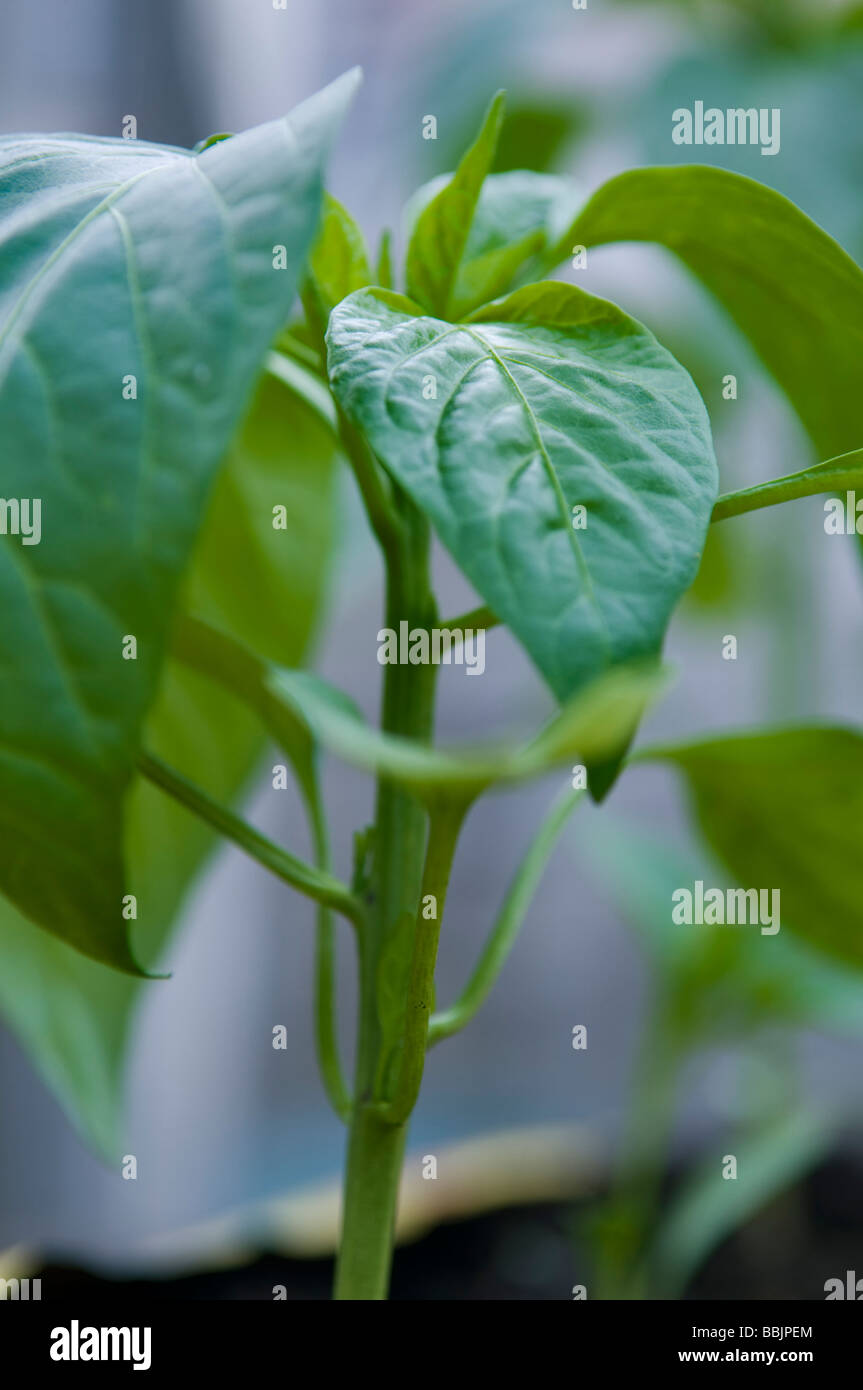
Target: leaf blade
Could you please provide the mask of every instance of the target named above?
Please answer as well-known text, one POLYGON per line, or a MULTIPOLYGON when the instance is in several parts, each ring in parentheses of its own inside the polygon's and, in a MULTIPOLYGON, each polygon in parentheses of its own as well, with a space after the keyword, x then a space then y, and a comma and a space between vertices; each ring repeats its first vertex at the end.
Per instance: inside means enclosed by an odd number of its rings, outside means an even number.
POLYGON ((589 246, 615 241, 653 241, 670 248, 725 306, 788 396, 821 455, 826 458, 858 447, 863 429, 858 363, 863 355, 863 272, 840 246, 784 196, 750 178, 710 166, 688 165, 635 170, 610 180, 592 196, 557 250, 562 258, 572 239, 589 246))
POLYGON ((121 838, 122 805, 132 779, 139 730, 157 689, 172 603, 200 523, 210 484, 244 414, 263 354, 286 316, 306 249, 316 226, 324 158, 353 83, 349 77, 296 109, 289 117, 212 146, 200 154, 115 141, 39 136, 0 142, 0 314, 0 421, 3 491, 24 497, 39 489, 46 525, 39 545, 15 547, 7 535, 0 554, 0 649, 15 653, 13 696, 6 704, 0 760, 3 828, 11 854, 0 865, 0 886, 29 917, 95 957, 137 974, 121 915, 124 874, 121 838), (274 242, 285 248, 286 273, 280 281, 272 255, 274 242), (45 843, 55 852, 55 872, 40 872, 45 843), (123 661, 122 649, 131 635, 138 645, 135 660, 123 661))
POLYGON ((863 966, 863 878, 858 847, 863 837, 863 737, 853 729, 816 725, 762 733, 731 734, 719 738, 640 751, 636 759, 669 761, 686 776, 701 832, 742 886, 780 890, 781 923, 818 949, 859 968, 863 966))
POLYGON ((688 375, 648 332, 614 306, 561 283, 545 282, 520 290, 457 326, 424 316, 410 300, 381 291, 360 292, 343 302, 332 315, 327 341, 331 386, 345 413, 363 431, 380 459, 432 522, 441 540, 492 610, 518 637, 558 698, 564 699, 611 665, 656 657, 674 605, 695 575, 716 489, 716 466, 705 409, 688 375), (586 525, 576 532, 571 508, 583 507, 586 525))
POLYGON ((499 91, 491 102, 476 140, 462 159, 455 173, 424 207, 415 221, 406 256, 406 284, 410 296, 444 318, 448 317, 460 267, 483 183, 491 168, 503 118, 504 95, 499 91))

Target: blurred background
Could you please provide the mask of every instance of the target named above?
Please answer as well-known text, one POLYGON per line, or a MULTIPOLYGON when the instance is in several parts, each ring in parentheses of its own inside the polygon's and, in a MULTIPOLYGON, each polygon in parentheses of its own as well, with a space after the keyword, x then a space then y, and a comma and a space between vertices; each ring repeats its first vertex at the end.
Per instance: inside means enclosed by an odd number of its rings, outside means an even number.
MULTIPOLYGON (((734 1221, 716 1211, 694 1255, 679 1230, 670 1296, 822 1298, 824 1281, 860 1264, 863 989, 853 980, 825 977, 830 1005, 743 1027, 732 1004, 745 989, 746 962, 729 963, 722 1017, 662 1082, 638 1080, 654 1045, 669 887, 714 873, 692 831, 674 774, 647 766, 628 773, 602 811, 581 809, 559 846, 499 986, 471 1028, 432 1053, 410 1140, 407 1213, 413 1235, 443 1218, 464 1218, 397 1257, 396 1297, 570 1298, 573 1284, 589 1282, 591 1243, 621 1136, 631 1134, 633 1085, 661 1142, 658 1211, 677 1180, 762 1137, 760 1180, 734 1221), (421 1158, 439 1156, 438 1184, 421 1181, 421 1158), (587 1026, 588 1049, 572 1050, 573 1027, 587 1026)), ((699 159, 761 179, 788 195, 859 259, 863 248, 863 8, 821 0, 569 4, 569 0, 289 0, 150 0, 140 7, 110 0, 8 0, 0 9, 0 131, 75 131, 114 136, 133 113, 140 138, 179 145, 274 118, 348 67, 361 63, 366 79, 332 162, 331 188, 360 221, 373 248, 384 226, 399 236, 401 208, 417 186, 456 163, 494 90, 508 88, 508 120, 496 166, 564 172, 586 193, 628 166, 699 159), (781 108, 781 153, 764 159, 757 148, 679 148, 671 142, 671 111, 693 103, 781 108), (425 115, 437 116, 437 140, 421 138, 425 115)), ((237 853, 221 852, 197 886, 165 959, 173 976, 144 990, 134 1029, 123 1152, 137 1156, 138 1180, 128 1183, 87 1149, 9 1032, 0 1028, 0 1249, 55 1271, 55 1290, 74 1277, 161 1278, 172 1292, 267 1298, 277 1282, 299 1297, 323 1294, 343 1136, 318 1083, 312 1038, 312 912, 237 853), (287 1050, 272 1050, 273 1025, 287 1027, 287 1050)), ((825 536, 821 498, 714 527, 699 580, 674 620, 667 647, 677 684, 640 733, 640 742, 713 730, 833 718, 859 724, 863 683, 863 575, 854 539, 825 536), (721 659, 724 635, 738 636, 738 660, 721 659)), ((657 248, 621 246, 592 251, 578 282, 641 317, 684 362, 706 397, 726 491, 801 468, 814 456, 791 411, 731 324, 678 265, 657 248), (724 374, 738 376, 738 400, 721 399, 724 374)), ((457 861, 441 948, 438 1001, 461 989, 529 837, 557 787, 547 782, 482 801, 469 818, 457 861)), ((314 664, 373 714, 378 686, 379 563, 348 479, 342 481, 340 554, 314 664)), ((486 679, 468 681, 460 668, 442 671, 439 735, 443 741, 537 726, 551 710, 549 696, 513 641, 499 630, 488 635, 486 679)), ((359 773, 329 765, 326 781, 339 872, 349 874, 351 833, 371 815, 371 785, 359 773)), ((248 814, 298 853, 307 845, 302 809, 263 774, 248 814)), ((435 561, 444 613, 470 608, 474 597, 443 555, 435 561)), ((353 964, 345 941, 342 987, 345 1046, 351 1038, 353 964)), ((795 970, 822 969, 800 955, 795 970)))

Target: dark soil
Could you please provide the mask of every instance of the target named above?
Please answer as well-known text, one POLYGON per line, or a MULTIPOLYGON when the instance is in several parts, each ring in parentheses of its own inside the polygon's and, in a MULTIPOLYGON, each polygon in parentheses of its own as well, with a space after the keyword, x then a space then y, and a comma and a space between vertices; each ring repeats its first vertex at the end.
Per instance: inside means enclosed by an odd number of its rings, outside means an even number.
MULTIPOLYGON (((815 1171, 807 1181, 777 1200, 715 1250, 685 1295, 692 1300, 824 1300, 824 1282, 856 1269, 863 1278, 863 1173, 858 1159, 835 1157, 815 1171)), ((439 1228, 415 1244, 396 1252, 392 1294, 393 1300, 496 1300, 567 1301, 574 1283, 589 1283, 589 1268, 571 1233, 579 1224, 579 1210, 559 1205, 506 1210, 439 1228)), ((105 1280, 73 1268, 51 1265, 42 1270, 44 1300, 92 1295, 101 1300, 272 1300, 274 1286, 284 1286, 289 1300, 328 1300, 332 1276, 331 1260, 294 1260, 267 1255, 244 1267, 164 1281, 105 1280)))

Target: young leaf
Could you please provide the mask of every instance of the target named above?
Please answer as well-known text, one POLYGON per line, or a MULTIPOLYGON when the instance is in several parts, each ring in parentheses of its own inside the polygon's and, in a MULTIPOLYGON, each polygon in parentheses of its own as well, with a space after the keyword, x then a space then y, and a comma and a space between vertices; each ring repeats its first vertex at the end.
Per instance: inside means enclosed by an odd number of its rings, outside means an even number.
POLYGON ((265 683, 272 697, 304 720, 320 744, 350 763, 391 778, 432 804, 440 796, 471 800, 492 784, 524 780, 574 758, 599 759, 628 739, 644 712, 666 684, 666 674, 656 669, 622 669, 606 674, 570 701, 533 740, 518 746, 498 744, 484 748, 438 749, 369 727, 349 698, 310 673, 273 668, 265 683))
POLYGON ((322 342, 332 308, 349 294, 372 283, 372 274, 362 233, 348 211, 332 195, 326 194, 319 233, 310 253, 302 290, 303 303, 309 320, 322 342))
POLYGON ((812 727, 773 732, 733 735, 683 745, 645 749, 636 760, 659 759, 674 763, 687 777, 700 829, 742 888, 779 889, 781 925, 819 949, 859 967, 863 966, 863 867, 859 846, 863 840, 863 737, 848 728, 812 727))
MULTIPOLYGON (((332 543, 334 449, 329 432, 278 382, 266 378, 259 386, 251 412, 217 480, 187 582, 187 601, 224 629, 256 644, 263 652, 301 662, 320 610, 332 543), (287 507, 287 530, 272 528, 272 505, 287 507)), ((87 1141, 113 1158, 117 1152, 125 1050, 143 985, 88 958, 32 924, 0 898, 0 1012, 87 1141)), ((163 669, 157 700, 147 719, 144 738, 147 746, 226 806, 236 802, 259 762, 264 746, 263 727, 247 704, 180 662, 169 658, 163 669)), ((137 896, 137 921, 132 924, 141 953, 151 960, 162 948, 197 872, 215 843, 209 828, 139 777, 129 799, 126 833, 129 890, 137 896)))
POLYGON ((421 210, 414 224, 406 255, 406 279, 408 295, 443 319, 451 316, 459 271, 465 256, 468 237, 483 183, 491 168, 503 115, 504 95, 500 91, 491 102, 476 142, 466 153, 455 173, 421 210))
MULTIPOLYGON (((583 195, 567 180, 520 170, 488 176, 482 186, 458 269, 447 318, 461 319, 473 310, 510 290, 534 269, 538 271, 550 246, 555 246, 583 202, 583 195)), ((442 176, 420 189, 405 210, 409 226, 418 219, 422 211, 446 185, 448 176, 442 176)))
POLYGON ((593 195, 557 248, 561 260, 575 241, 587 246, 616 241, 653 241, 672 249, 728 310, 787 395, 823 457, 857 448, 863 436, 863 404, 859 387, 859 364, 863 355, 863 272, 841 247, 784 196, 751 179, 717 168, 696 165, 632 170, 609 181, 593 195))
POLYGON ((392 232, 386 228, 381 234, 375 268, 375 283, 379 286, 390 289, 394 287, 394 277, 392 257, 392 232))
POLYGON ((0 549, 0 647, 15 664, 5 703, 0 772, 0 829, 4 842, 0 887, 28 917, 96 959, 136 972, 123 921, 122 803, 130 785, 141 726, 156 691, 177 583, 191 552, 213 478, 245 410, 265 351, 288 314, 301 265, 317 223, 324 158, 355 80, 344 78, 285 118, 213 145, 199 155, 137 142, 44 136, 0 140, 0 426, 3 494, 42 501, 42 542, 29 545, 7 535, 0 549))
POLYGON ((456 327, 425 316, 408 300, 383 291, 359 291, 334 310, 327 337, 332 388, 344 411, 365 434, 381 461, 432 522, 444 544, 492 610, 519 638, 559 699, 565 699, 612 665, 657 656, 672 609, 695 575, 716 490, 716 466, 705 408, 689 376, 651 334, 615 306, 562 283, 545 282, 519 290, 456 327))

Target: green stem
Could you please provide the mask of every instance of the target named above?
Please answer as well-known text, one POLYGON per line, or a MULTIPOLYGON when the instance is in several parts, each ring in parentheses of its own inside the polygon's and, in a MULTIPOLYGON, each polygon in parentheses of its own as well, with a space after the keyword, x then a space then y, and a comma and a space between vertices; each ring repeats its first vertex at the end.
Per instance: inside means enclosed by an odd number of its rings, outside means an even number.
MULTIPOLYGON (((232 638, 196 618, 184 614, 174 626, 173 654, 192 669, 219 684, 252 709, 293 765, 307 812, 317 868, 329 872, 329 841, 314 758, 305 757, 292 729, 287 737, 283 716, 265 686, 269 664, 232 638)), ((321 904, 317 912, 315 979, 315 1019, 317 1055, 325 1089, 337 1116, 347 1120, 351 1103, 339 1060, 335 1001, 335 937, 331 911, 321 904)))
MULTIPOLYGON (((406 1135, 406 1123, 391 1124, 380 1116, 380 1097, 375 1092, 382 1042, 378 1008, 379 971, 384 948, 405 912, 416 914, 420 887, 427 818, 417 799, 382 776, 378 779, 370 877, 366 891, 366 926, 357 936, 359 956, 359 1005, 354 1100, 348 1145, 342 1228, 334 1294, 338 1300, 383 1299, 386 1295, 395 1221, 399 1173, 406 1135)), ((405 618, 414 626, 432 627, 437 612, 428 579, 429 530, 426 522, 404 497, 397 494, 398 518, 379 532, 387 570, 385 623, 395 627, 405 618)), ((394 664, 384 668, 381 726, 385 731, 428 742, 432 735, 436 667, 394 664)))
POLYGON ((396 1203, 407 1126, 394 1126, 383 1121, 373 1110, 359 1106, 351 1125, 344 1193, 344 1213, 334 1293, 336 1301, 383 1300, 387 1297, 394 1239, 396 1203))
POLYGON ((715 504, 711 520, 715 522, 731 517, 799 498, 863 484, 863 448, 850 451, 798 472, 746 489, 720 497, 715 504))
POLYGON ((462 633, 466 628, 474 631, 491 627, 498 625, 499 621, 490 608, 484 605, 475 608, 440 625, 443 630, 453 630, 458 633, 462 633))
POLYGON ((559 835, 570 815, 585 793, 568 789, 556 800, 530 845, 511 883, 494 927, 488 938, 472 975, 458 999, 447 1009, 432 1016, 428 1031, 428 1047, 461 1030, 477 1013, 494 986, 511 951, 531 901, 559 835))
POLYGON ((417 913, 400 1070, 392 1098, 380 1111, 390 1124, 401 1125, 410 1116, 419 1094, 427 1050, 428 1028, 434 994, 434 977, 439 939, 452 863, 460 831, 469 802, 441 802, 432 812, 420 896, 421 905, 433 900, 433 916, 426 919, 423 908, 417 913))
MULTIPOLYGON (((339 1052, 337 1021, 335 971, 336 957, 335 931, 331 909, 319 903, 316 919, 315 984, 315 1032, 318 1063, 326 1093, 336 1114, 345 1122, 349 1120, 352 1102, 343 1074, 339 1052)), ((327 827, 320 800, 316 797, 308 807, 317 865, 321 870, 328 870, 330 861, 327 827)))
POLYGON ((300 892, 337 911, 359 927, 363 921, 362 905, 339 880, 303 862, 262 835, 247 823, 222 806, 176 771, 151 754, 142 751, 138 760, 139 772, 261 864, 300 892))
POLYGON ((401 523, 392 489, 365 439, 340 410, 338 414, 339 435, 355 476, 370 524, 383 553, 389 570, 401 571, 406 533, 401 523))

